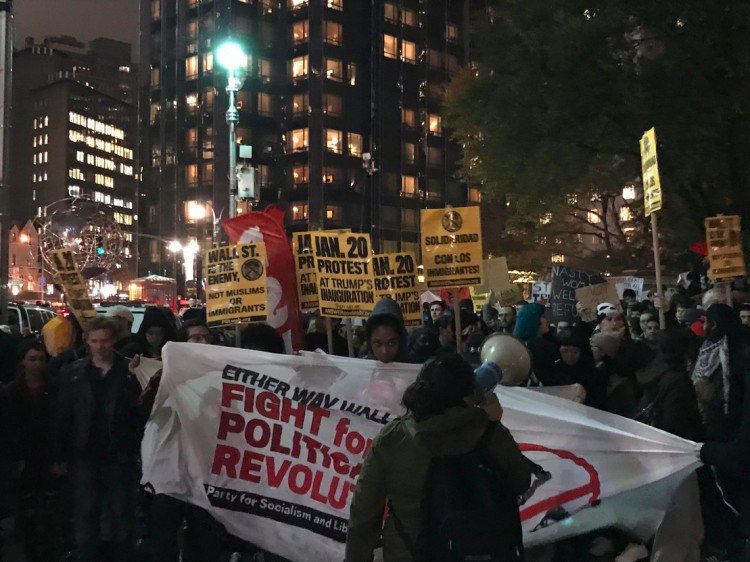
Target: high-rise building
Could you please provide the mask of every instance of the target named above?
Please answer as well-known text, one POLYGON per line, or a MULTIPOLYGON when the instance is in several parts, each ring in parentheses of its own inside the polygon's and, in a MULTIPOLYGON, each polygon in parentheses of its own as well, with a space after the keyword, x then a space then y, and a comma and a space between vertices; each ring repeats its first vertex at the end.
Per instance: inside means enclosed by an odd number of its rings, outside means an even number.
POLYGON ((89 49, 69 37, 47 39, 39 45, 28 39, 25 47, 14 54, 14 70, 11 156, 14 164, 11 169, 11 218, 21 224, 43 214, 48 205, 69 197, 86 197, 112 206, 113 219, 118 222, 126 238, 122 268, 114 277, 124 284, 136 274, 134 245, 139 171, 137 163, 137 109, 135 105, 137 89, 137 71, 130 61, 130 45, 105 38, 92 41, 89 49))
POLYGON ((463 29, 468 13, 468 0, 398 0, 394 2, 345 0, 141 0, 141 61, 143 153, 144 176, 140 213, 146 238, 140 252, 142 272, 178 276, 180 257, 169 253, 169 241, 197 241, 199 248, 211 243, 212 221, 228 215, 228 187, 227 71, 219 67, 214 55, 216 48, 229 37, 243 45, 249 57, 244 84, 238 95, 237 143, 252 146, 260 205, 277 201, 287 209, 291 230, 346 228, 371 233, 377 251, 418 250, 419 209, 464 204, 474 196, 455 177, 459 148, 449 140, 440 115, 440 105, 449 78, 464 61, 463 29))

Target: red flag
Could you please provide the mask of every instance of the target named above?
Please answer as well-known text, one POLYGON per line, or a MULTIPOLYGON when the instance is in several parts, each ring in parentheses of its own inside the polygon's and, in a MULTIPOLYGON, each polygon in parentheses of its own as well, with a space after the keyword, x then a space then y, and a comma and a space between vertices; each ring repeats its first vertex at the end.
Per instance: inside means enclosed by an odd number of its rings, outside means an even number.
POLYGON ((274 215, 278 214, 272 208, 271 212, 252 211, 224 221, 223 226, 230 241, 234 243, 260 241, 265 242, 268 262, 267 267, 268 308, 267 323, 278 331, 283 337, 288 350, 304 350, 304 336, 302 332, 296 286, 296 278, 292 251, 281 222, 274 215))

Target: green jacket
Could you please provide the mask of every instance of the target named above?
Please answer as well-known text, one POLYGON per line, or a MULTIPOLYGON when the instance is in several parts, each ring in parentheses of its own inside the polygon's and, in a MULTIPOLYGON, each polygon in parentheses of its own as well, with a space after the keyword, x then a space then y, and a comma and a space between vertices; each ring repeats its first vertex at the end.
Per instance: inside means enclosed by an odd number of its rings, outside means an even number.
MULTIPOLYGON (((395 528, 392 516, 382 525, 387 498, 411 540, 415 542, 421 531, 422 525, 421 505, 423 496, 423 485, 432 456, 462 454, 473 450, 487 430, 489 422, 484 409, 469 407, 457 407, 448 410, 443 414, 418 422, 410 415, 390 421, 376 437, 364 462, 351 505, 346 547, 346 562, 369 562, 382 533, 385 562, 412 562, 413 560, 395 528)), ((487 449, 498 471, 498 477, 514 495, 519 495, 528 489, 531 479, 531 465, 522 454, 509 432, 500 425, 492 426, 487 438, 487 449)))

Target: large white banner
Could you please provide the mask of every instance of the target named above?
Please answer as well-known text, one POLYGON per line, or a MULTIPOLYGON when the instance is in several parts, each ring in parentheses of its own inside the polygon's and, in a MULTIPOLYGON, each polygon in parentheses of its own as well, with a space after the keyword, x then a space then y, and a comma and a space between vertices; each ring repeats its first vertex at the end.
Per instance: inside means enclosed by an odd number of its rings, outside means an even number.
MULTIPOLYGON (((291 356, 193 344, 169 343, 164 350, 165 363, 161 383, 143 442, 143 482, 162 492, 208 509, 233 534, 296 562, 342 560, 349 506, 364 455, 383 423, 404 413, 399 400, 418 372, 418 365, 389 364, 309 353, 291 356)), ((497 391, 505 412, 503 420, 527 455, 548 473, 536 477, 520 508, 527 545, 541 544, 609 525, 621 526, 646 539, 654 532, 677 486, 698 464, 697 445, 658 430, 560 398, 521 388, 502 388, 497 391)))

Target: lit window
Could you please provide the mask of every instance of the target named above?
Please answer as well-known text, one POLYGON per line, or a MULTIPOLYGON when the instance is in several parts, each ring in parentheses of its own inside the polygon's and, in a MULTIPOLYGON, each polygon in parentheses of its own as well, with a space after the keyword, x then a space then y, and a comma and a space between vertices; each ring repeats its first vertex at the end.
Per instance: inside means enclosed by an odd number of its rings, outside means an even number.
POLYGON ((408 62, 415 63, 417 59, 416 58, 416 47, 415 43, 408 41, 402 41, 401 55, 403 60, 408 62))
POLYGON ((160 111, 160 107, 158 102, 150 103, 150 108, 149 123, 153 125, 157 121, 160 111))
POLYGON ((467 201, 471 203, 481 203, 481 190, 475 187, 471 187, 467 189, 467 201))
POLYGON ((445 37, 447 41, 453 42, 457 42, 459 39, 459 27, 457 24, 448 22, 446 24, 445 37))
POLYGON ((37 165, 38 161, 38 157, 36 153, 34 153, 33 156, 33 165, 37 165))
POLYGON ((198 180, 198 168, 197 164, 188 164, 185 168, 185 183, 189 185, 196 184, 198 180))
POLYGON ((299 202, 301 203, 294 203, 292 207, 292 220, 297 221, 306 220, 308 216, 308 208, 307 204, 299 202))
POLYGON ((84 152, 80 151, 77 151, 76 153, 76 157, 77 161, 82 162, 86 161, 85 160, 85 156, 84 152))
POLYGON ((413 10, 403 8, 401 11, 401 20, 404 25, 411 26, 418 26, 418 21, 417 12, 413 10))
POLYGON ((353 133, 348 133, 348 146, 350 155, 359 157, 362 156, 362 143, 363 139, 361 134, 353 133))
POLYGON ((343 64, 341 60, 329 58, 325 58, 326 77, 331 80, 338 81, 343 81, 343 64))
POLYGON ((398 39, 394 36, 386 34, 384 36, 384 42, 383 53, 385 57, 393 59, 398 59, 398 39))
POLYGON ((543 225, 549 224, 551 222, 552 218, 552 214, 550 213, 544 213, 539 219, 539 223, 543 225))
POLYGON ((401 112, 402 116, 402 124, 408 127, 415 127, 416 123, 416 114, 414 110, 410 109, 402 108, 401 112))
POLYGON ((303 93, 301 94, 295 94, 292 98, 292 113, 295 114, 304 113, 308 111, 308 93, 303 93))
POLYGON ((415 151, 415 144, 406 142, 403 145, 403 158, 406 163, 413 164, 415 161, 416 152, 415 151))
POLYGON ((436 134, 440 134, 442 129, 441 124, 441 117, 433 114, 428 114, 428 128, 430 133, 436 134))
POLYGON ((599 214, 595 213, 596 212, 589 211, 587 214, 587 219, 589 223, 593 224, 597 224, 601 222, 601 218, 599 214))
POLYGON ((203 71, 206 72, 211 71, 213 68, 213 52, 208 52, 204 53, 203 58, 203 71))
POLYGON ((410 176, 402 175, 401 182, 401 194, 408 196, 415 196, 417 193, 417 184, 416 177, 410 176))
POLYGON ((628 186, 623 188, 622 194, 622 198, 628 201, 634 200, 636 197, 636 190, 634 186, 628 186))
POLYGON ((347 68, 348 66, 348 75, 349 83, 352 87, 356 85, 356 74, 357 76, 356 68, 356 64, 354 63, 348 63, 347 68))
POLYGON ((188 128, 186 131, 186 146, 189 148, 193 148, 197 146, 198 140, 198 133, 197 128, 188 128))
POLYGON ((159 67, 153 67, 155 68, 151 68, 150 76, 151 86, 155 88, 159 86, 160 82, 160 71, 159 67))
POLYGON ((390 2, 386 2, 384 6, 384 20, 394 23, 398 22, 398 6, 395 4, 390 2))
POLYGON ((338 206, 328 206, 326 210, 326 218, 328 219, 337 220, 341 217, 342 213, 342 208, 338 206))
POLYGON ((293 152, 303 151, 308 148, 308 128, 292 130, 288 133, 287 144, 289 150, 293 152))
POLYGON ((290 73, 292 78, 297 78, 306 77, 308 73, 308 59, 307 55, 293 58, 290 64, 290 73))
POLYGON ((191 111, 197 108, 198 104, 198 97, 197 93, 189 93, 191 94, 186 94, 185 98, 185 102, 187 106, 191 111))
POLYGON ((288 0, 288 4, 289 8, 294 9, 300 8, 307 5, 307 0, 288 0))
POLYGON ((332 129, 325 129, 324 133, 325 137, 326 149, 330 151, 338 153, 342 153, 343 149, 343 143, 342 141, 343 133, 340 131, 332 129))
POLYGON ((335 168, 325 167, 323 171, 322 178, 322 183, 325 184, 330 185, 335 182, 335 178, 337 174, 337 170, 335 168))
POLYGON ((198 74, 198 59, 197 55, 192 55, 194 56, 187 57, 185 61, 185 68, 186 78, 188 80, 197 78, 198 74))
POLYGON ((80 186, 74 185, 70 185, 72 186, 68 186, 68 195, 71 197, 78 197, 81 195, 81 191, 80 186))
POLYGON ((308 166, 297 166, 292 168, 292 175, 293 183, 296 185, 308 183, 308 166))
POLYGON ((308 20, 302 20, 294 23, 292 27, 292 34, 293 42, 298 43, 305 42, 308 38, 308 20))
POLYGON ((269 93, 259 92, 257 97, 258 109, 258 113, 261 115, 272 115, 273 113, 272 98, 269 93))
POLYGON ((151 13, 152 19, 156 20, 160 19, 160 0, 152 0, 151 3, 151 13))
POLYGON ((341 24, 333 22, 325 21, 325 42, 336 45, 342 45, 342 28, 341 24))
POLYGON ((342 101, 341 97, 336 95, 330 94, 324 94, 323 101, 323 109, 325 114, 336 116, 340 115, 342 111, 342 101))
POLYGON ((623 222, 629 222, 629 221, 633 220, 633 215, 632 210, 628 207, 624 207, 624 206, 620 208, 619 213, 620 221, 623 222))
POLYGON ((203 104, 206 109, 212 109, 213 107, 215 93, 214 88, 205 88, 203 96, 203 104))
POLYGON ((328 8, 329 8, 341 11, 343 10, 343 0, 327 0, 327 4, 328 8))

